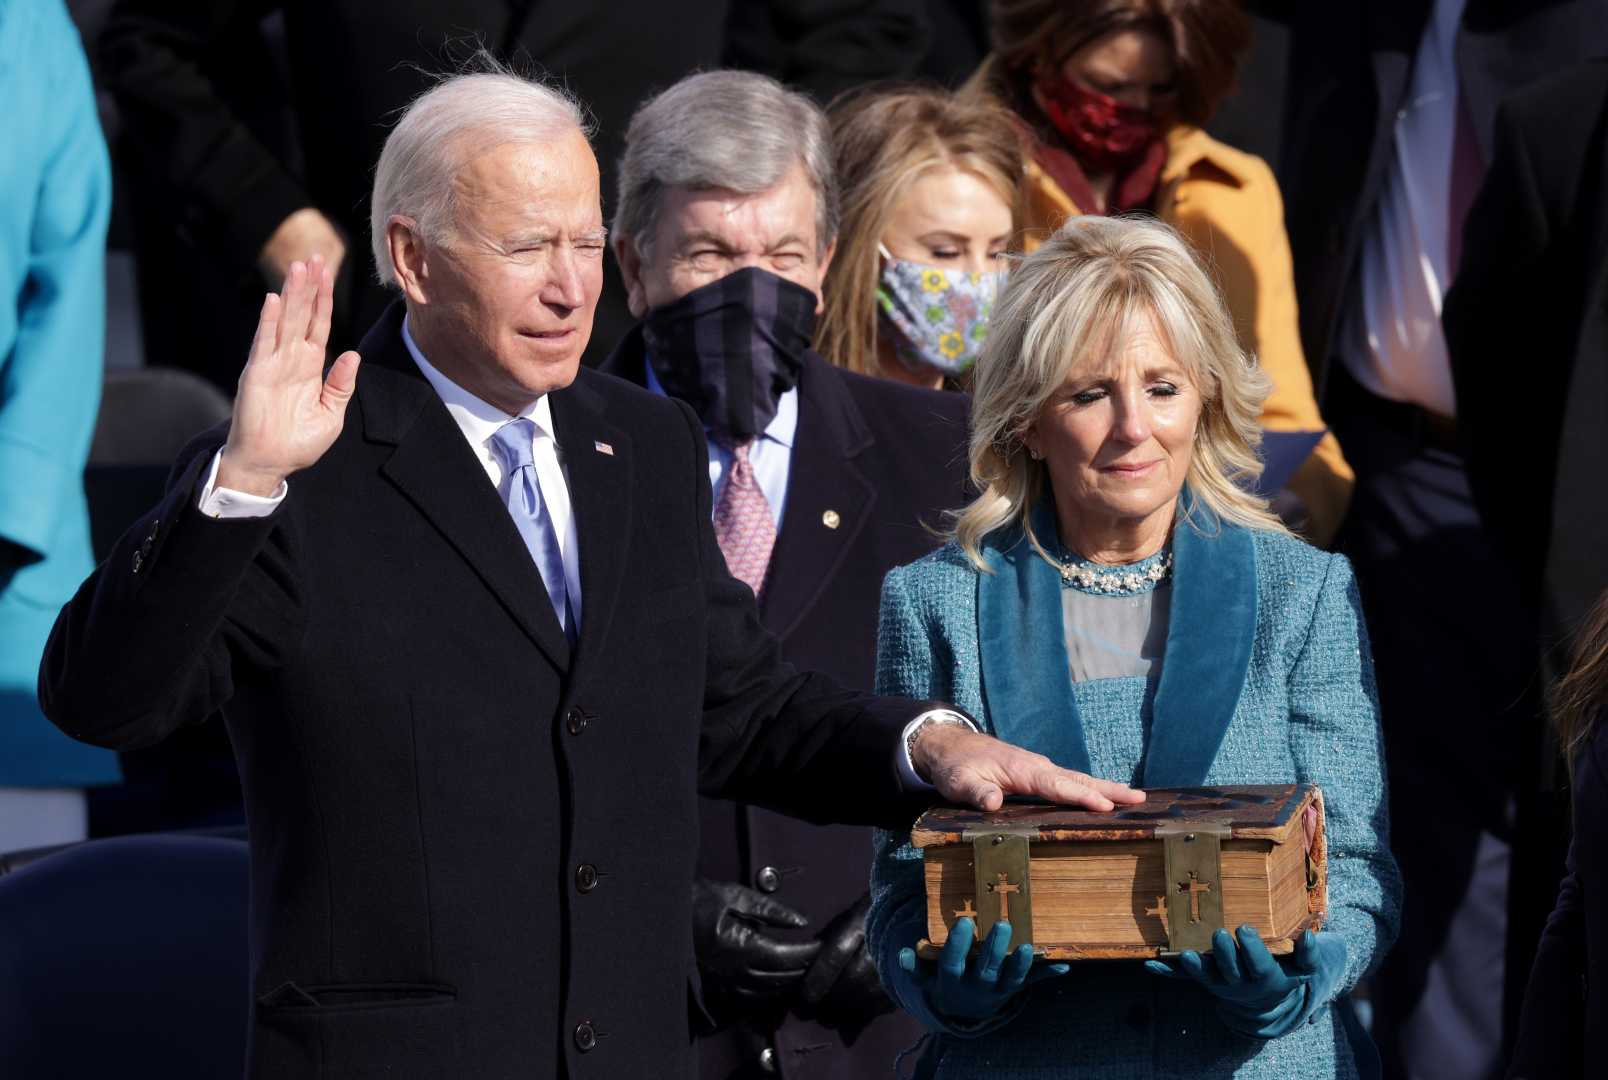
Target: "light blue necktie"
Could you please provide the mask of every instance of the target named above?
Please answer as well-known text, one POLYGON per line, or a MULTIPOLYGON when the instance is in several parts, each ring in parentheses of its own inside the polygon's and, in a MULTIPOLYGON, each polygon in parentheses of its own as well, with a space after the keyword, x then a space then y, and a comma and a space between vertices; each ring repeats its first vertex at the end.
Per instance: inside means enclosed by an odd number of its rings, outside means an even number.
POLYGON ((524 418, 509 422, 496 431, 491 440, 503 463, 508 485, 506 500, 507 508, 542 578, 559 623, 572 647, 577 639, 576 622, 569 599, 564 563, 553 520, 542 497, 533 459, 533 443, 536 426, 532 419, 524 418))

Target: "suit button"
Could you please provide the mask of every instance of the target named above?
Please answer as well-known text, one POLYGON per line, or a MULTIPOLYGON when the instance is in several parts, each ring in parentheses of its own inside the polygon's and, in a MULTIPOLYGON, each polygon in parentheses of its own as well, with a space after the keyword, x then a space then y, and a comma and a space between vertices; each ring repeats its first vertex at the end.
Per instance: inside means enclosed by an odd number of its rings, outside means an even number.
POLYGON ((755 884, 762 891, 766 893, 775 893, 781 886, 781 875, 775 867, 765 866, 755 873, 755 884))
POLYGON ((571 735, 579 735, 584 731, 591 719, 585 712, 578 708, 572 707, 567 711, 565 720, 567 729, 571 735))
POLYGON ((597 1041, 597 1034, 590 1021, 583 1021, 574 1028, 573 1038, 576 1046, 582 1052, 588 1052, 595 1048, 597 1041))
POLYGON ((577 890, 583 894, 591 892, 599 884, 599 875, 597 869, 591 864, 582 863, 578 866, 575 872, 575 882, 577 890))
POLYGON ((767 1073, 777 1073, 777 1056, 774 1047, 767 1046, 761 1051, 758 1061, 760 1069, 767 1073))

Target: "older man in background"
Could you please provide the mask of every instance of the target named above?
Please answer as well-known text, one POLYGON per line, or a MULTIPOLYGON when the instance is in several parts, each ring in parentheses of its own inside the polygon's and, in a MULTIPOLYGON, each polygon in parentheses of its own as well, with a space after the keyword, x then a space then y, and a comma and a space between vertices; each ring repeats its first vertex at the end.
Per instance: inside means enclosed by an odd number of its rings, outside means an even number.
MULTIPOLYGON (((840 217, 827 120, 810 100, 761 75, 726 70, 686 78, 639 109, 625 137, 613 238, 633 314, 642 319, 602 368, 694 407, 709 439, 715 534, 730 568, 756 595, 761 621, 779 638, 786 659, 860 689, 873 684, 880 582, 885 572, 932 549, 942 512, 965 503, 966 398, 854 375, 829 364, 809 348, 840 217)), ((706 1003, 717 1028, 700 1040, 701 1072, 709 1080, 769 1075, 832 1078, 888 1076, 897 1053, 920 1039, 920 1025, 891 1008, 864 947, 870 831, 809 824, 756 807, 711 799, 703 804, 700 878, 694 886, 694 934, 706 1003)))
POLYGON ((997 806, 1005 792, 1031 792, 1104 808, 1142 795, 1058 770, 1046 760, 980 736, 933 704, 857 695, 787 665, 757 618, 750 592, 727 573, 711 525, 704 433, 689 408, 580 367, 601 282, 604 238, 597 169, 575 101, 502 71, 448 79, 414 103, 389 136, 374 177, 372 233, 387 282, 403 293, 363 342, 325 369, 334 280, 323 260, 291 264, 282 296, 267 297, 229 426, 201 437, 181 455, 167 497, 121 540, 57 619, 40 676, 45 713, 71 736, 112 748, 145 746, 221 710, 241 767, 252 847, 252 1077, 689 1076, 690 894, 699 788, 830 821, 907 820, 925 775, 941 781, 941 796, 997 806))

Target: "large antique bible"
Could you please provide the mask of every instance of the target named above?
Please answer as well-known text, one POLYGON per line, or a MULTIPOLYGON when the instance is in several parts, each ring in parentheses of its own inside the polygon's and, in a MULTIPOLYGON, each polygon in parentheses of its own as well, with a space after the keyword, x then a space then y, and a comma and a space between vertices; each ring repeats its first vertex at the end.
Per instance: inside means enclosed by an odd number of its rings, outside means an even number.
POLYGON ((942 806, 924 813, 912 829, 912 842, 924 855, 929 937, 917 951, 933 958, 957 917, 975 918, 979 942, 998 919, 1011 923, 1013 947, 1031 941, 1037 955, 1051 959, 1147 958, 1209 948, 1214 930, 1250 924, 1275 955, 1290 952, 1299 933, 1320 928, 1326 911, 1326 860, 1322 793, 1311 784, 1148 790, 1145 803, 1103 814, 1036 803, 1011 803, 994 813, 942 806))

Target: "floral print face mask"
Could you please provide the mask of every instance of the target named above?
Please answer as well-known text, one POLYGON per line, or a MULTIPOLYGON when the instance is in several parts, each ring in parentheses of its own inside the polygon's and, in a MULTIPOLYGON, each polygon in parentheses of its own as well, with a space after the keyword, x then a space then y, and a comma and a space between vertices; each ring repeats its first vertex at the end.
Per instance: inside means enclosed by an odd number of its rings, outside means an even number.
POLYGON ((1003 272, 974 273, 896 260, 879 244, 885 262, 879 279, 878 302, 887 327, 894 332, 895 353, 903 364, 917 375, 934 369, 949 377, 959 377, 973 366, 981 350, 991 311, 1004 278, 1003 272))

